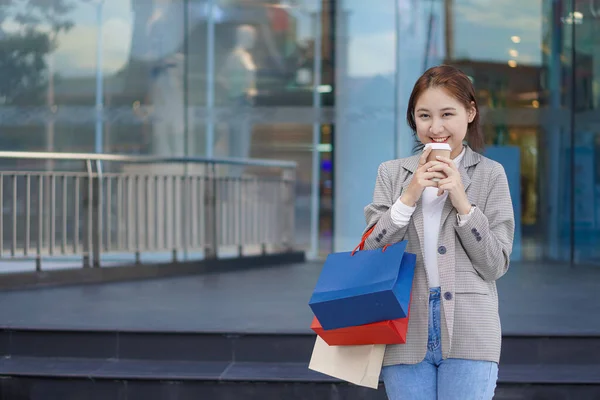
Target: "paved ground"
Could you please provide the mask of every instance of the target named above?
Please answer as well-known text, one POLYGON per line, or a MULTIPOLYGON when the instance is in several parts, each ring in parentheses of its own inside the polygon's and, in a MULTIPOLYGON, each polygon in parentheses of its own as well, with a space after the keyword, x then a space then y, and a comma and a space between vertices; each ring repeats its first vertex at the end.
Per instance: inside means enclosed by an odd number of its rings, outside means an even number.
MULTIPOLYGON (((321 263, 307 263, 236 272, 146 281, 41 289, 0 293, 0 326, 9 326, 80 329, 242 332, 275 332, 302 333, 309 332, 311 313, 307 303, 319 273, 321 263)), ((514 264, 509 273, 498 282, 501 299, 500 307, 504 333, 531 334, 600 334, 600 297, 597 293, 600 277, 600 268, 571 269, 567 266, 532 264, 514 264)))

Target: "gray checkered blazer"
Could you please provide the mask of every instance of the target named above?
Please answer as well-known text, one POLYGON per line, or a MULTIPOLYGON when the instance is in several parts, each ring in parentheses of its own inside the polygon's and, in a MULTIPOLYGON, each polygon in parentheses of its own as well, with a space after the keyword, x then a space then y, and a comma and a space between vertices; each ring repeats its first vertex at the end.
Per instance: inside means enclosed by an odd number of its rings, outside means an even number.
MULTIPOLYGON (((503 167, 498 163, 476 153, 467 146, 459 169, 467 196, 476 209, 465 225, 459 227, 456 218, 457 213, 448 197, 443 209, 440 227, 438 250, 438 264, 442 294, 442 352, 444 358, 458 358, 499 362, 501 345, 501 328, 498 311, 498 296, 495 281, 508 271, 513 242, 514 230, 514 217, 507 179, 503 167)), ((428 311, 429 287, 423 259, 423 218, 421 201, 419 201, 408 225, 402 228, 396 226, 389 215, 391 207, 411 181, 413 174, 418 166, 419 154, 410 157, 386 162, 380 165, 374 191, 373 200, 364 210, 367 224, 365 231, 377 225, 365 242, 365 249, 374 249, 408 239, 407 251, 417 255, 407 340, 404 345, 388 345, 385 354, 384 365, 421 363, 426 353, 428 336, 428 311)))

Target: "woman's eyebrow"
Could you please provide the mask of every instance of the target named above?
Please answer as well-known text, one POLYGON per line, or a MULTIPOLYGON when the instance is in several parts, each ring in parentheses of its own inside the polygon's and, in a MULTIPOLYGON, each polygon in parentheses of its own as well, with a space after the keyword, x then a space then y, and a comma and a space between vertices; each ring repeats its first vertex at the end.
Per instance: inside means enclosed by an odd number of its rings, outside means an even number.
MULTIPOLYGON (((454 111, 457 109, 453 107, 446 107, 439 110, 442 111, 448 111, 452 110, 454 111)), ((424 111, 429 112, 429 110, 425 108, 422 107, 418 109, 417 112, 424 111)))

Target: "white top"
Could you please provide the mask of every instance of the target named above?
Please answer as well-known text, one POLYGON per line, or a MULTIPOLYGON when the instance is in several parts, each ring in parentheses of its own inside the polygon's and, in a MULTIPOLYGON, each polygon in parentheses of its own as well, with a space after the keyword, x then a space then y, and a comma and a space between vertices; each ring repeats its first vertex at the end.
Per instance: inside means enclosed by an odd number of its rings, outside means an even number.
MULTIPOLYGON (((421 197, 424 226, 423 238, 424 260, 426 270, 428 278, 429 288, 440 287, 438 264, 437 259, 438 255, 437 251, 442 211, 448 195, 447 192, 438 197, 437 194, 438 189, 433 187, 426 187, 421 197)), ((410 207, 401 202, 399 198, 392 207, 391 214, 391 219, 397 226, 402 227, 406 226, 409 222, 416 207, 410 207)), ((463 147, 463 151, 453 160, 457 166, 461 162, 465 152, 463 147)), ((460 226, 468 221, 468 216, 461 216, 460 226)))

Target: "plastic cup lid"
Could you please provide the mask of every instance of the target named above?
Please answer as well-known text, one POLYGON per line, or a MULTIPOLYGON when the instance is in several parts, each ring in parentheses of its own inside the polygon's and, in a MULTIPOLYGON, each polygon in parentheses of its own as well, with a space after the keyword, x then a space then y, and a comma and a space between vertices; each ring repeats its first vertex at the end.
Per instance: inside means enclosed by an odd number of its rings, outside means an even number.
POLYGON ((446 150, 451 151, 451 148, 449 144, 447 143, 428 143, 424 146, 427 148, 431 148, 433 150, 446 150))

